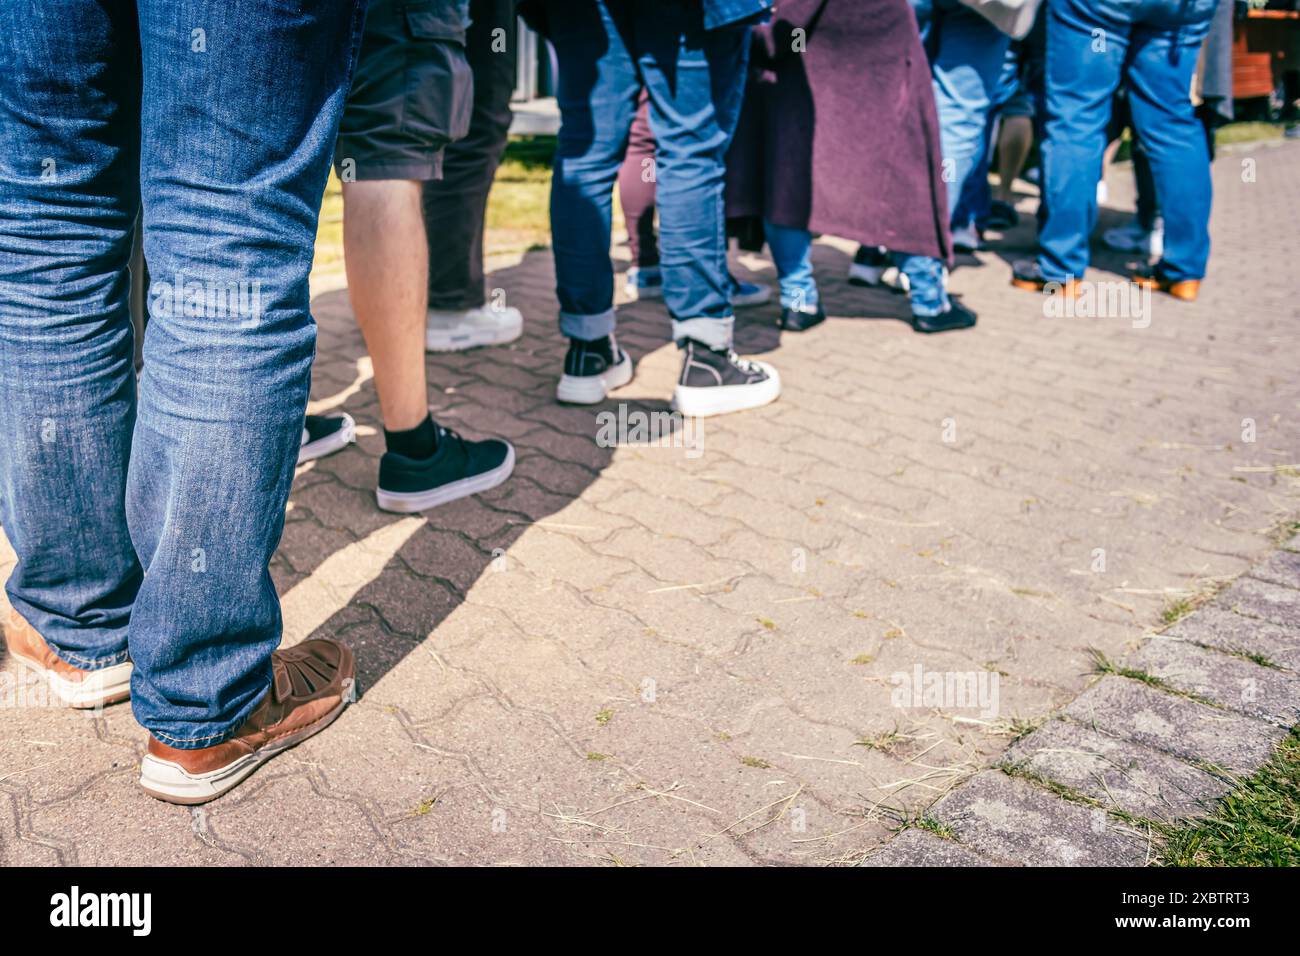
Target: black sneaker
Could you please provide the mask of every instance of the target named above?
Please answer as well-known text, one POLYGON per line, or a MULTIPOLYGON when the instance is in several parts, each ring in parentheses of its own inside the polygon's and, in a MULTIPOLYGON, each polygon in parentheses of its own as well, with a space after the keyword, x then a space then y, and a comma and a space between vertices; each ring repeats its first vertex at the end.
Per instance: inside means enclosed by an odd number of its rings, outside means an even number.
POLYGON ((811 310, 784 308, 778 321, 779 328, 789 331, 803 331, 811 328, 823 322, 827 316, 820 303, 811 310))
POLYGON ((1005 231, 1018 225, 1019 215, 1013 205, 1001 200, 992 200, 987 223, 989 228, 999 231, 1005 231))
POLYGON ((514 449, 509 442, 498 439, 468 441, 452 430, 439 426, 437 449, 429 459, 417 460, 387 451, 381 458, 376 496, 379 507, 389 512, 408 513, 417 512, 498 486, 511 475, 515 461, 514 449))
POLYGON ((849 270, 848 281, 850 285, 874 287, 885 287, 896 293, 906 293, 910 285, 908 277, 895 264, 888 250, 883 247, 860 245, 849 270))
POLYGON ((609 391, 627 384, 633 378, 633 363, 628 354, 619 348, 614 337, 610 336, 591 341, 572 338, 564 361, 564 372, 557 386, 557 400, 564 403, 583 404, 596 404, 605 400, 609 391))
POLYGON ((954 299, 950 301, 950 309, 935 316, 912 315, 912 325, 915 331, 930 334, 969 328, 976 324, 977 314, 954 299))
POLYGON ((731 349, 713 349, 692 339, 686 339, 678 344, 683 354, 683 368, 674 394, 673 408, 685 416, 704 417, 758 407, 772 402, 779 396, 781 388, 779 374, 771 364, 739 358, 731 349))
POLYGON ((340 450, 353 441, 355 437, 355 423, 350 415, 344 413, 338 416, 328 416, 306 415, 298 458, 298 464, 319 458, 340 450))

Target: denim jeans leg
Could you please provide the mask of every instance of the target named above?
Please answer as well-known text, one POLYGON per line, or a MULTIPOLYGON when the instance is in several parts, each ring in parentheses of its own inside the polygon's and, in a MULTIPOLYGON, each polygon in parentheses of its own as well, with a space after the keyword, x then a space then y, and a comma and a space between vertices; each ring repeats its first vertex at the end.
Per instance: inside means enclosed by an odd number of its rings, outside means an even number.
MULTIPOLYGON (((986 129, 992 102, 1010 40, 987 20, 955 0, 913 0, 912 4, 930 61, 939 125, 950 220, 960 204, 967 181, 981 163, 987 144, 986 129)), ((894 260, 909 277, 914 314, 933 315, 946 310, 949 302, 943 287, 943 263, 921 263, 916 256, 902 255, 894 260)))
POLYGON ((124 501, 136 400, 127 270, 138 206, 140 75, 135 5, 76 0, 49 0, 43 4, 0 4, 0 69, 5 89, 0 99, 0 519, 18 560, 6 587, 11 606, 28 620, 64 661, 88 671, 126 660, 128 624, 142 573, 128 533, 124 501))
POLYGON ((1210 247, 1208 228, 1212 198, 1209 154, 1202 127, 1187 93, 1203 41, 1216 8, 1212 0, 1167 2, 1168 14, 1154 17, 1134 28, 1127 71, 1132 115, 1148 158, 1165 229, 1163 258, 1159 266, 1162 276, 1175 281, 1204 278, 1210 247))
POLYGON ((778 225, 768 220, 764 220, 765 235, 779 278, 781 307, 799 310, 815 308, 818 303, 818 291, 811 259, 812 234, 808 230, 778 225))
POLYGON ((945 270, 942 261, 936 258, 903 253, 892 253, 892 259, 897 266, 909 279, 911 312, 919 316, 935 316, 947 311, 950 305, 945 286, 945 270))
POLYGON ((1113 95, 1119 83, 1129 41, 1129 21, 1101 13, 1090 0, 1052 0, 1046 14, 1049 18, 1046 36, 1046 102, 1047 118, 1041 152, 1046 213, 1042 217, 1039 239, 1039 265, 1045 278, 1055 281, 1083 277, 1089 262, 1089 238, 1097 216, 1096 189, 1100 176, 1113 95), (1098 43, 1093 31, 1101 29, 1104 42, 1098 43))
POLYGON ((272 653, 281 639, 281 607, 267 566, 279 541, 300 439, 315 343, 308 285, 319 208, 360 35, 364 6, 357 0, 327 0, 291 11, 277 5, 234 6, 224 0, 139 0, 143 93, 141 182, 146 257, 152 276, 136 426, 127 483, 127 514, 132 540, 146 572, 133 609, 128 637, 133 660, 132 701, 137 719, 161 741, 183 750, 210 746, 229 737, 269 691, 272 653), (204 24, 207 53, 190 53, 192 24, 204 24), (274 64, 274 83, 267 84, 266 64, 274 64))
POLYGON ((644 5, 640 5, 636 25, 638 63, 650 100, 649 121, 657 142, 657 197, 660 219, 660 251, 665 303, 674 322, 673 339, 695 338, 714 348, 730 346, 733 326, 724 206, 725 155, 738 121, 744 88, 750 37, 749 26, 731 26, 705 31, 699 4, 644 5))
POLYGON ((609 257, 613 186, 623 159, 641 85, 632 55, 623 42, 625 27, 607 0, 548 5, 550 36, 559 64, 557 99, 562 119, 554 158, 550 209, 561 333, 572 338, 595 339, 611 334, 615 328, 613 267, 609 257))

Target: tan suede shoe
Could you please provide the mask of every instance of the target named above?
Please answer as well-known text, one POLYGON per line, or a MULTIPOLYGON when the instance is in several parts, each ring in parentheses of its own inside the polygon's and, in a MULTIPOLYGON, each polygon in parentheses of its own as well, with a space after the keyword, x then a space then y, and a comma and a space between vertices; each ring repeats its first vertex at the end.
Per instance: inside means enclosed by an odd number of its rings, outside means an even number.
POLYGON ((38 674, 46 681, 54 698, 66 706, 81 709, 92 709, 121 701, 129 698, 132 665, 129 661, 96 670, 82 670, 60 659, 51 647, 18 611, 11 609, 4 627, 4 637, 9 653, 24 666, 38 674))
POLYGON ((313 639, 273 653, 273 683, 271 689, 233 737, 220 744, 202 749, 176 749, 151 736, 142 762, 140 784, 147 793, 163 801, 186 805, 203 804, 231 790, 269 759, 324 729, 340 714, 353 697, 355 682, 355 659, 349 647, 329 639, 313 639))

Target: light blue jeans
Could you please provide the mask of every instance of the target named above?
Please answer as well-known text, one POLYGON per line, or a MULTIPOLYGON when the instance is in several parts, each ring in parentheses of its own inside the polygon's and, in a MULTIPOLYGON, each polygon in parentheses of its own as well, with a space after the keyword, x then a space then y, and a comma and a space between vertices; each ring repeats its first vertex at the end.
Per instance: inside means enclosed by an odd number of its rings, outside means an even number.
MULTIPOLYGON (((910 0, 930 63, 939 124, 949 219, 953 216, 968 178, 980 164, 987 146, 985 133, 992 101, 1010 40, 990 22, 956 0, 910 0)), ((944 287, 943 263, 931 257, 909 255, 903 250, 894 256, 897 264, 909 277, 913 314, 931 316, 947 311, 949 304, 944 287)))
POLYGON ((785 308, 810 311, 816 308, 819 298, 811 257, 812 234, 807 230, 778 225, 768 220, 764 220, 765 236, 778 274, 780 291, 780 304, 785 308))
POLYGON ((88 671, 133 659, 132 700, 136 718, 161 741, 190 750, 223 741, 240 725, 269 689, 271 654, 281 640, 280 605, 267 567, 279 540, 299 443, 315 343, 308 284, 318 212, 364 15, 360 0, 320 0, 306 6, 201 0, 45 0, 0 8, 0 367, 0 518, 19 559, 6 587, 10 601, 65 661, 88 671), (132 231, 143 203, 144 250, 152 273, 143 373, 137 384, 128 296, 132 231))
POLYGON ((559 64, 558 98, 561 120, 552 181, 551 216, 561 332, 568 337, 596 339, 614 332, 613 271, 609 256, 613 186, 624 156, 642 85, 648 93, 650 126, 657 142, 655 164, 664 300, 673 321, 674 339, 693 338, 715 348, 730 346, 733 326, 723 196, 725 154, 739 117, 749 48, 749 26, 736 24, 706 31, 700 3, 659 3, 648 0, 558 0, 547 4, 548 26, 559 64))
POLYGON ((1082 277, 1089 261, 1089 237, 1096 220, 1096 184, 1100 177, 1113 96, 1122 78, 1127 81, 1129 108, 1155 184, 1155 200, 1164 218, 1164 252, 1158 271, 1172 281, 1203 278, 1210 248, 1208 228, 1212 195, 1208 150, 1203 127, 1195 115, 1189 92, 1199 53, 1218 0, 1050 0, 1047 36, 1047 135, 1042 150, 1047 212, 1041 227, 1039 264, 1046 279, 1082 277))

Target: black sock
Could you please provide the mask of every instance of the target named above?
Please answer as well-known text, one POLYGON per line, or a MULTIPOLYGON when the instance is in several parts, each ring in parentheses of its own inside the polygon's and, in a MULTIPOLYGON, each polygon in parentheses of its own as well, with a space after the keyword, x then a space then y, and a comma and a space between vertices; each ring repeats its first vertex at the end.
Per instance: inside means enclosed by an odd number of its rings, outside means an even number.
POLYGON ((397 431, 384 430, 387 450, 405 457, 420 460, 430 458, 437 450, 437 429, 430 415, 426 415, 425 419, 418 425, 412 429, 397 431))

